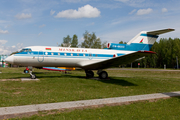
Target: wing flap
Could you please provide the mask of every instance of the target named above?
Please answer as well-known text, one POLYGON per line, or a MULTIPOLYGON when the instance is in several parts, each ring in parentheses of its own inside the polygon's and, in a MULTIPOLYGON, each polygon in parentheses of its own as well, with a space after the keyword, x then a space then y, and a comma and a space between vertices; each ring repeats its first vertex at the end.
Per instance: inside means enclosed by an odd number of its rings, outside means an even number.
POLYGON ((98 62, 85 65, 82 66, 83 69, 92 70, 103 69, 111 67, 120 65, 129 63, 134 61, 139 58, 150 55, 151 54, 155 54, 155 52, 149 51, 138 51, 133 53, 132 53, 117 57, 116 57, 102 61, 98 62))

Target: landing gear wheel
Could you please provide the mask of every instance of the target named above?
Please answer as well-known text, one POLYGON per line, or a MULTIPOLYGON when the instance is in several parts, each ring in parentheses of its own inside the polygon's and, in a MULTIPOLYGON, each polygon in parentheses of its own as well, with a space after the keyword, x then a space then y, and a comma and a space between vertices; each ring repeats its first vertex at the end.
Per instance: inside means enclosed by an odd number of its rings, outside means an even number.
POLYGON ((25 73, 29 73, 29 71, 25 69, 24 72, 25 73))
POLYGON ((86 71, 86 76, 87 78, 91 78, 94 77, 94 72, 92 71, 86 71))
POLYGON ((103 79, 107 79, 108 77, 108 75, 106 71, 102 71, 99 75, 99 78, 103 79))
POLYGON ((36 79, 36 75, 35 74, 31 74, 33 75, 30 75, 31 79, 36 79))

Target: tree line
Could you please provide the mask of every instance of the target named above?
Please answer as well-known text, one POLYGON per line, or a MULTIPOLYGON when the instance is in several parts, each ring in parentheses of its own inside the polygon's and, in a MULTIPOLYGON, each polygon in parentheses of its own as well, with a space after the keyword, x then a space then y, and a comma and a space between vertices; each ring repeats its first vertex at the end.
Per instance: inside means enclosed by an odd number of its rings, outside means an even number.
MULTIPOLYGON (((165 38, 161 38, 159 42, 155 42, 150 51, 156 52, 156 54, 153 54, 138 61, 133 62, 133 66, 136 67, 138 66, 138 63, 140 63, 140 67, 157 68, 165 68, 163 67, 170 68, 177 68, 177 60, 178 62, 178 66, 180 62, 180 39, 178 38, 173 38, 175 39, 169 38, 170 39, 165 38)), ((130 66, 130 64, 126 65, 129 66, 130 66)))

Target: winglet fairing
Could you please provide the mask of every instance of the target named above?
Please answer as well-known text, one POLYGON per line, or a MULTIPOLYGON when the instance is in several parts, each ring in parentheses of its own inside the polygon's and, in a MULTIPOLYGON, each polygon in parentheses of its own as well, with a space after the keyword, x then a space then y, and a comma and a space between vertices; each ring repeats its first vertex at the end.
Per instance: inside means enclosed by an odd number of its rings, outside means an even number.
MULTIPOLYGON (((117 66, 122 64, 126 64, 148 55, 153 54, 155 53, 150 51, 149 51, 152 46, 160 34, 163 34, 169 32, 174 31, 174 29, 162 29, 164 30, 148 31, 143 31, 141 32, 132 39, 126 44, 124 44, 108 43, 107 49, 99 49, 77 48, 61 47, 39 46, 30 46, 25 48, 21 51, 20 52, 15 54, 8 57, 5 61, 11 64, 14 64, 24 66, 30 66, 30 68, 35 67, 45 67, 43 66, 50 67, 78 67, 84 69, 87 77, 93 77, 94 75, 95 74, 91 71, 94 70, 98 70, 97 75, 98 73, 99 77, 104 79, 108 77, 108 76, 107 72, 101 70, 107 68, 114 66, 117 66)), ((33 75, 31 70, 30 74, 33 79, 35 78, 35 75, 33 75)))

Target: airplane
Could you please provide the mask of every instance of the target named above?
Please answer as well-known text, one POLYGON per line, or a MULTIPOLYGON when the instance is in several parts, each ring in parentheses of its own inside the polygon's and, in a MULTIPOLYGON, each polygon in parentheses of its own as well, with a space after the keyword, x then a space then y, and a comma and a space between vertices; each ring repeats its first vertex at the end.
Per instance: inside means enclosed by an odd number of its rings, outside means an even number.
POLYGON ((104 79, 108 78, 108 73, 102 70, 110 67, 117 66, 124 64, 130 63, 138 59, 151 54, 155 54, 155 52, 151 51, 149 51, 158 37, 158 35, 173 31, 175 30, 173 29, 168 28, 170 29, 165 29, 153 31, 142 31, 138 34, 126 44, 124 44, 108 43, 106 49, 102 49, 80 48, 61 47, 41 46, 31 46, 23 48, 22 50, 17 53, 10 56, 5 59, 6 63, 14 64, 22 66, 28 66, 31 79, 35 79, 36 75, 32 73, 32 68, 35 67, 39 68, 44 66, 49 67, 77 67, 81 68, 85 70, 86 76, 87 78, 91 78, 94 77, 94 72, 91 70, 97 70, 97 74, 98 74, 100 79, 104 79))

